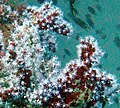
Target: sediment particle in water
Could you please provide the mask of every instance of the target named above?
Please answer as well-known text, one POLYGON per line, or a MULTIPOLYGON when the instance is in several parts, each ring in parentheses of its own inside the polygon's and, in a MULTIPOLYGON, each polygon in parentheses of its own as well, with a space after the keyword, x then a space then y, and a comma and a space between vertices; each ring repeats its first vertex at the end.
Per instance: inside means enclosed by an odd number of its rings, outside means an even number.
POLYGON ((46 0, 36 0, 40 3, 42 3, 46 0))
POLYGON ((102 6, 100 4, 96 4, 95 6, 98 11, 102 12, 102 6))
POLYGON ((76 40, 79 40, 80 36, 78 33, 75 37, 76 40))
POLYGON ((62 57, 63 58, 67 57, 66 56, 65 53, 62 57))
POLYGON ((68 56, 71 56, 71 53, 69 49, 65 48, 64 51, 68 56))
POLYGON ((94 23, 90 14, 86 14, 86 22, 88 23, 90 27, 94 28, 94 23))
POLYGON ((114 27, 118 30, 120 30, 120 24, 119 24, 114 27))
POLYGON ((119 37, 115 37, 114 42, 119 49, 120 49, 120 38, 119 37))
POLYGON ((102 39, 105 39, 106 37, 106 35, 103 31, 103 27, 102 29, 98 30, 100 29, 96 30, 96 35, 97 33, 100 37, 101 36, 102 39))
POLYGON ((102 65, 100 64, 97 66, 100 68, 102 68, 102 65))
POLYGON ((88 24, 81 19, 77 17, 74 17, 73 19, 76 24, 80 26, 80 27, 84 29, 88 29, 89 28, 88 24))
POLYGON ((96 12, 94 8, 90 6, 88 6, 88 9, 91 14, 96 15, 96 12))
POLYGON ((108 58, 108 53, 105 53, 104 56, 106 58, 108 58))
POLYGON ((115 70, 120 71, 120 66, 115 68, 117 69, 115 70))

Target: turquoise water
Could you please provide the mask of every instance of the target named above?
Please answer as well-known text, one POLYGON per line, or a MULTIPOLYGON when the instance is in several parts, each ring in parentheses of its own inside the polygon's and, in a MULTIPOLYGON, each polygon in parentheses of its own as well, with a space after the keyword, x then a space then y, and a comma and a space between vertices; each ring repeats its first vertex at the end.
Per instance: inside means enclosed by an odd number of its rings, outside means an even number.
MULTIPOLYGON (((64 18, 73 25, 74 29, 74 31, 72 35, 68 37, 57 35, 58 49, 56 53, 54 54, 58 56, 60 61, 61 61, 61 68, 65 66, 65 64, 74 59, 77 58, 76 45, 79 43, 78 36, 83 37, 90 35, 91 35, 96 38, 101 48, 105 53, 105 55, 101 60, 101 62, 100 67, 107 72, 115 75, 118 80, 119 83, 120 81, 120 37, 120 0, 76 0, 75 5, 75 6, 79 13, 77 16, 87 23, 89 25, 89 23, 86 18, 86 16, 90 15, 90 17, 92 20, 94 24, 94 25, 88 26, 91 28, 87 30, 86 30, 82 28, 74 22, 71 16, 71 12, 69 2, 69 0, 57 0, 57 2, 56 6, 58 6, 64 13, 64 18), (92 14, 88 9, 88 7, 92 7, 95 11, 95 14, 92 14), (70 53, 69 55, 66 54, 64 49, 69 49, 70 53), (90 26, 94 26, 93 28, 90 26)), ((26 3, 30 5, 38 5, 39 7, 40 3, 36 0, 28 0, 26 3)), ((106 108, 119 108, 119 106, 115 104, 111 105, 107 105, 106 108)))

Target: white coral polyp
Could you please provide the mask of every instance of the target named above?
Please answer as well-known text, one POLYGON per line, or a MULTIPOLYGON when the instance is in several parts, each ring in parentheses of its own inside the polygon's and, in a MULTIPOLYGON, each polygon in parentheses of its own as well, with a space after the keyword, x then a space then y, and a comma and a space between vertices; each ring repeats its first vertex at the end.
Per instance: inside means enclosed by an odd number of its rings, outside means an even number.
MULTIPOLYGON (((16 75, 21 67, 24 69, 28 69, 32 71, 31 79, 30 77, 31 83, 30 88, 27 89, 27 92, 24 97, 27 98, 30 103, 38 104, 42 105, 41 102, 42 100, 47 101, 52 95, 50 94, 55 94, 55 95, 60 97, 59 90, 58 88, 64 86, 57 81, 62 78, 62 82, 68 81, 67 80, 67 78, 66 73, 70 71, 69 76, 72 80, 75 76, 79 67, 84 67, 85 63, 81 59, 82 53, 81 55, 82 51, 83 48, 87 48, 87 44, 82 44, 83 41, 92 45, 92 47, 95 47, 95 51, 89 59, 88 58, 85 62, 89 62, 89 60, 90 59, 92 63, 92 65, 89 70, 85 73, 86 77, 89 71, 90 74, 92 70, 95 70, 97 74, 96 77, 100 77, 103 75, 99 72, 102 70, 94 67, 95 65, 99 63, 100 59, 104 54, 100 48, 99 49, 98 44, 96 40, 91 36, 86 37, 84 40, 80 38, 80 43, 77 47, 78 51, 78 59, 72 60, 68 63, 66 64, 65 68, 61 69, 60 68, 60 62, 59 62, 57 57, 56 56, 52 56, 48 60, 45 54, 51 54, 50 50, 48 50, 49 44, 49 43, 54 42, 52 43, 56 45, 56 39, 54 35, 48 34, 44 32, 39 31, 39 27, 36 24, 38 20, 42 20, 50 15, 55 12, 59 13, 59 19, 54 22, 58 25, 53 25, 59 28, 58 29, 58 33, 60 32, 65 32, 66 29, 70 28, 70 31, 72 31, 72 26, 62 19, 63 15, 61 11, 57 7, 53 6, 49 3, 45 2, 40 8, 36 7, 27 7, 27 10, 31 9, 35 11, 33 12, 38 12, 37 16, 31 13, 23 12, 23 16, 24 15, 26 14, 27 18, 22 18, 22 25, 19 25, 17 21, 15 20, 13 24, 15 27, 9 38, 8 42, 8 46, 5 52, 3 49, 5 49, 3 38, 4 37, 1 31, 0 32, 0 45, 3 45, 2 49, 5 55, 0 58, 2 62, 3 66, 2 72, 7 75, 3 80, 3 77, 0 78, 0 92, 4 93, 5 90, 9 90, 13 88, 16 89, 25 91, 25 87, 20 85, 20 80, 25 76, 21 74, 18 76, 16 75), (11 53, 10 55, 10 51, 16 55, 13 59, 10 59, 11 53), (10 85, 6 88, 1 86, 6 82, 10 85), (62 31, 60 27, 65 24, 67 27, 62 31), (50 88, 48 89, 45 88, 44 85, 46 85, 50 88), (44 33, 43 37, 42 38, 42 33, 44 33), (43 41, 40 40, 43 39, 43 41)), ((107 77, 113 80, 113 84, 117 84, 116 83, 115 78, 111 75, 109 74, 107 77)), ((14 92, 10 93, 14 95, 19 95, 19 91, 15 93, 14 92)), ((66 89, 66 91, 72 92, 74 90, 70 89, 66 89)), ((26 83, 23 81, 21 81, 21 84, 23 85, 26 83)), ((12 10, 8 7, 5 7, 10 11, 12 10)), ((114 85, 112 92, 116 87, 116 85, 114 85)), ((60 105, 59 103, 55 104, 59 107, 60 105)), ((87 57, 88 53, 86 53, 87 57)), ((99 82, 98 80, 98 84, 99 86, 99 82)), ((41 24, 44 25, 45 23, 41 24)), ((49 29, 50 30, 53 28, 49 29)), ((105 82, 100 82, 103 83, 105 82)), ((93 91, 96 92, 98 91, 93 91)))
MULTIPOLYGON (((81 53, 82 50, 80 49, 88 47, 86 46, 88 45, 84 44, 85 45, 81 44, 83 41, 92 45, 93 48, 94 46, 95 50, 95 51, 90 58, 91 62, 92 60, 92 65, 96 65, 99 64, 100 60, 100 58, 104 55, 104 51, 103 53, 102 50, 98 47, 98 43, 97 42, 94 38, 94 36, 93 38, 90 34, 90 36, 85 37, 84 41, 81 37, 80 42, 79 46, 78 44, 77 46, 78 52, 78 56, 81 62, 82 62, 81 59, 81 55, 82 51, 81 53)), ((87 53, 86 52, 86 54, 87 54, 87 53)), ((88 62, 89 62, 89 61, 88 60, 88 62)))

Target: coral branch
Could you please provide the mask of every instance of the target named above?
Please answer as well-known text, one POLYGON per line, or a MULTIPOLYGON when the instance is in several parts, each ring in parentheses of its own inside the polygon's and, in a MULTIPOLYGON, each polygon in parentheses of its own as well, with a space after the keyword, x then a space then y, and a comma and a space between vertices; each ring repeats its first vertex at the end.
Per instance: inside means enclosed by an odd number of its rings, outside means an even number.
POLYGON ((50 108, 68 108, 78 106, 78 105, 82 108, 89 108, 92 106, 102 105, 103 106, 105 105, 111 93, 113 94, 116 90, 117 84, 115 79, 113 75, 102 72, 102 70, 97 67, 103 54, 102 50, 98 46, 97 41, 91 36, 89 36, 84 39, 80 39, 80 43, 77 47, 78 51, 78 59, 73 60, 66 64, 65 68, 60 69, 60 63, 57 57, 53 55, 57 48, 56 38, 50 31, 58 33, 62 35, 69 35, 72 31, 72 26, 67 22, 63 19, 63 14, 60 9, 54 6, 50 3, 46 2, 39 7, 31 6, 26 6, 28 7, 21 6, 14 9, 5 2, 0 2, 0 63, 0 101, 5 108, 4 103, 10 103, 19 107, 33 107, 29 105, 32 105, 41 108, 47 107, 50 108))
POLYGON ((93 37, 89 36, 90 37, 86 37, 85 40, 81 39, 80 41, 80 45, 77 46, 78 50, 78 55, 79 57, 81 62, 83 62, 83 64, 89 67, 92 67, 90 66, 98 63, 99 63, 100 58, 105 54, 100 50, 99 46, 98 48, 98 43, 97 42, 93 37))
MULTIPOLYGON (((68 64, 67 65, 64 70, 60 70, 62 71, 60 72, 64 74, 64 78, 58 78, 57 83, 58 81, 58 89, 59 95, 53 95, 53 97, 51 97, 44 103, 43 104, 47 105, 50 107, 56 108, 57 107, 62 107, 67 108, 71 106, 76 106, 80 104, 83 107, 89 108, 90 106, 94 106, 97 102, 103 103, 106 101, 106 97, 104 97, 105 90, 111 87, 112 87, 113 84, 116 84, 115 80, 114 82, 114 78, 112 75, 108 75, 103 73, 102 74, 100 69, 94 68, 92 67, 94 66, 92 62, 97 61, 98 64, 98 61, 103 54, 99 48, 98 50, 97 42, 93 42, 95 41, 93 37, 87 37, 83 40, 82 38, 80 41, 80 45, 77 46, 79 51, 78 55, 81 59, 81 61, 78 60, 72 61, 68 64), (86 63, 87 60, 85 59, 89 59, 89 62, 86 63), (87 52, 88 56, 84 56, 87 52), (96 58, 97 60, 92 59, 92 58, 96 58)), ((58 75, 61 76, 61 75, 62 74, 58 75)))
POLYGON ((32 18, 32 20, 34 24, 38 24, 39 25, 39 29, 41 30, 45 30, 49 31, 47 30, 52 30, 58 33, 63 35, 67 35, 72 32, 72 27, 68 22, 64 21, 62 17, 63 17, 63 15, 60 9, 54 6, 53 7, 51 3, 47 3, 47 2, 43 4, 40 8, 34 7, 27 7, 27 9, 32 18))

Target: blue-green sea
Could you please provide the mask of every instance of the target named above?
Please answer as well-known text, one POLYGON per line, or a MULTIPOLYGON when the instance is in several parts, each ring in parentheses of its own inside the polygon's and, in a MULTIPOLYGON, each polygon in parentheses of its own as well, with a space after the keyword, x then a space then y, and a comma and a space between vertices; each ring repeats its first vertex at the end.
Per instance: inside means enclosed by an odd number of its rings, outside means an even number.
MULTIPOLYGON (((72 17, 71 11, 70 4, 69 0, 55 0, 55 5, 60 8, 63 12, 64 16, 63 15, 64 19, 71 23, 73 26, 74 30, 71 36, 67 37, 56 34, 58 44, 58 48, 56 53, 54 54, 57 55, 59 58, 60 63, 61 61, 61 68, 65 66, 65 64, 69 62, 69 61, 77 58, 77 50, 76 46, 79 42, 79 39, 77 38, 81 37, 83 38, 86 36, 91 35, 98 41, 99 45, 101 48, 105 53, 104 57, 101 58, 101 62, 99 66, 101 68, 105 71, 109 73, 114 74, 119 83, 120 83, 120 0, 75 0, 75 7, 78 12, 77 15, 77 17, 81 18, 83 21, 87 23, 90 29, 86 30, 82 28, 77 24, 74 21, 72 17), (65 49, 67 49, 69 50, 69 54, 68 55, 65 51, 65 49), (92 24, 90 23, 90 19, 93 23, 92 24)), ((20 0, 21 2, 25 1, 27 5, 35 5, 40 6, 40 0, 20 0)), ((104 108, 120 108, 115 102, 114 104, 110 105, 106 105, 106 107, 104 108)))

